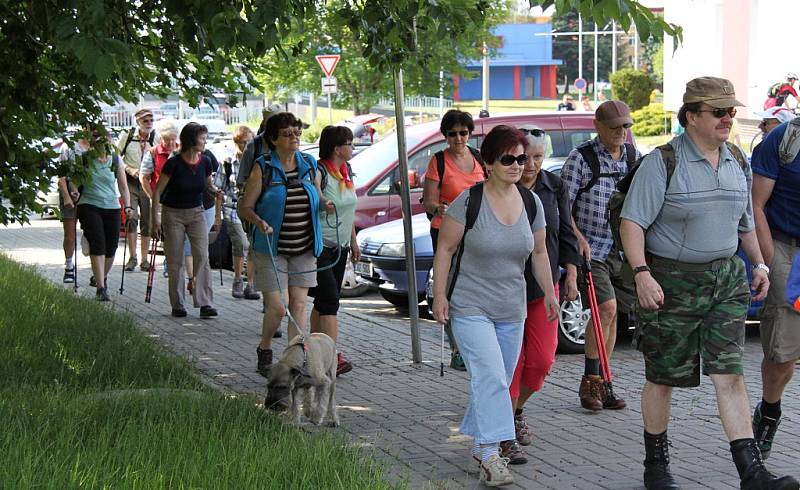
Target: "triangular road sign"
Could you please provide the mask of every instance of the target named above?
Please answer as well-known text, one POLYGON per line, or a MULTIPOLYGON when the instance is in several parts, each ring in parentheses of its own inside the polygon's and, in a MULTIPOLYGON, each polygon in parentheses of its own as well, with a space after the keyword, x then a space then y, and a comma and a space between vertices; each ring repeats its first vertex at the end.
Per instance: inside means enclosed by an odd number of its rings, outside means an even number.
POLYGON ((316 59, 326 76, 330 78, 334 71, 340 59, 340 55, 317 55, 316 59))

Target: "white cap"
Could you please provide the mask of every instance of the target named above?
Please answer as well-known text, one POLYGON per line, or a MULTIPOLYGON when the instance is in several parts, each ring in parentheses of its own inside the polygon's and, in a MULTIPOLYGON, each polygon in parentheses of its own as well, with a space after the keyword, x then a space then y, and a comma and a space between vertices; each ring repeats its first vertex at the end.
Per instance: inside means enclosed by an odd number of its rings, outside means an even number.
POLYGON ((775 119, 779 121, 779 123, 789 122, 795 118, 795 114, 790 110, 784 107, 773 107, 763 111, 757 111, 753 113, 753 114, 761 119, 775 119))
POLYGON ((789 79, 793 79, 797 80, 798 78, 797 74, 794 72, 788 72, 786 76, 787 80, 789 79))

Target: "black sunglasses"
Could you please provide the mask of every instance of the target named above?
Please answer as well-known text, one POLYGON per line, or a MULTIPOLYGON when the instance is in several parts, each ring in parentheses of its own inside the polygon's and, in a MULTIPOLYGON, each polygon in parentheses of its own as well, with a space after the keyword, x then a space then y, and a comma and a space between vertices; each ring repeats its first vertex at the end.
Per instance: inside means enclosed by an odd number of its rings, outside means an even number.
POLYGON ((729 108, 716 108, 712 110, 699 110, 696 112, 708 112, 712 114, 715 118, 722 119, 727 113, 731 118, 735 117, 736 113, 737 113, 737 109, 733 107, 729 108))
POLYGON ((526 129, 520 128, 519 130, 524 134, 528 135, 529 134, 537 138, 542 136, 545 135, 545 131, 541 129, 526 129))
POLYGON ((459 136, 465 137, 463 136, 468 136, 470 132, 467 130, 462 130, 458 131, 447 131, 446 134, 447 137, 451 138, 461 135, 459 136))
POLYGON ((516 162, 519 165, 525 165, 528 160, 528 155, 524 153, 517 156, 515 156, 508 154, 504 155, 499 158, 499 162, 504 166, 509 166, 516 162))

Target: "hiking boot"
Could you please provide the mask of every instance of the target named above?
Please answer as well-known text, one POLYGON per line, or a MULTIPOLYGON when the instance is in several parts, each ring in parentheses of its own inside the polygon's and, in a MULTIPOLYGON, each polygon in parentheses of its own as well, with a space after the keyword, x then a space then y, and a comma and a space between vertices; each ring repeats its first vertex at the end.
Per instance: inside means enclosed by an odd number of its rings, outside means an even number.
POLYGON ((148 260, 143 260, 140 265, 140 271, 144 272, 148 272, 150 267, 150 264, 148 260))
POLYGON ((579 395, 581 406, 586 409, 594 411, 602 410, 603 406, 603 399, 604 387, 602 378, 598 375, 583 375, 579 389, 579 395))
POLYGON ((218 316, 218 313, 216 309, 211 306, 202 306, 200 309, 200 318, 213 318, 218 316))
POLYGON ((257 354, 257 372, 261 375, 266 378, 268 377, 269 368, 272 364, 273 358, 273 353, 272 349, 262 349, 258 346, 256 350, 257 354))
POLYGON ((627 406, 626 402, 622 399, 617 397, 615 394, 611 383, 603 383, 603 388, 602 395, 603 393, 602 403, 604 409, 612 409, 612 410, 625 408, 627 406))
POLYGON ((103 287, 104 288, 97 288, 96 293, 96 299, 97 301, 106 302, 110 301, 110 298, 107 291, 107 288, 103 287))
POLYGON ((516 439, 503 441, 500 444, 500 455, 504 458, 508 458, 508 464, 516 465, 519 464, 523 464, 527 462, 527 458, 516 439))
POLYGON ((494 454, 485 461, 481 461, 480 468, 480 481, 490 487, 494 487, 513 483, 514 480, 508 468, 509 459, 494 454))
POLYGON ((232 296, 235 298, 240 299, 244 297, 244 285, 242 279, 235 279, 232 286, 232 296))
POLYGON ((532 434, 527 423, 523 412, 519 414, 515 414, 514 418, 515 430, 515 435, 516 439, 521 445, 526 446, 530 445, 532 441, 532 434))
POLYGON ((455 352, 451 354, 450 368, 460 371, 466 371, 466 367, 460 352, 455 352))
POLYGON ((171 312, 171 316, 179 318, 182 318, 187 316, 187 312, 185 309, 181 308, 173 308, 171 312))
POLYGON ((764 467, 762 458, 755 439, 741 439, 731 442, 731 453, 741 479, 740 486, 741 490, 796 490, 800 488, 800 482, 791 476, 776 477, 764 467))
POLYGON ((774 438, 781 420, 780 417, 774 418, 763 416, 761 412, 761 402, 759 402, 754 411, 752 425, 754 436, 759 448, 763 460, 766 460, 770 454, 774 438))
POLYGON ((131 256, 124 268, 124 271, 129 272, 135 271, 134 270, 138 261, 136 256, 131 256))
MULTIPOLYGON (((89 285, 92 287, 97 287, 97 283, 95 277, 92 275, 89 280, 89 285)), ((105 281, 106 286, 108 282, 107 277, 106 276, 105 281)))
POLYGON ((336 375, 337 377, 343 374, 350 372, 352 369, 352 365, 342 352, 337 352, 337 368, 336 375))
POLYGON ((275 332, 272 337, 273 338, 281 338, 283 335, 279 327, 275 332))
POLYGON ((644 461, 644 485, 647 490, 679 490, 680 487, 671 474, 669 467, 669 454, 668 449, 669 443, 666 432, 658 435, 649 434, 645 430, 644 435, 646 457, 644 461))
POLYGON ((75 281, 75 269, 74 267, 70 269, 65 268, 63 278, 63 283, 74 283, 75 281))
POLYGON ((245 286, 244 291, 244 298, 248 300, 259 300, 261 299, 261 295, 251 287, 249 283, 245 286))

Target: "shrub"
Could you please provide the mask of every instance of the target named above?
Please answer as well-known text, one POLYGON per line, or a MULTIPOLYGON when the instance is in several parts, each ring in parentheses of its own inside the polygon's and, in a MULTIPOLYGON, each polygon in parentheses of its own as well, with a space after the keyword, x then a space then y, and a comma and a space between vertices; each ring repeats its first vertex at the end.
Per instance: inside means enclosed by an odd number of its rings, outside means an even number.
POLYGON ((647 105, 649 101, 649 97, 654 87, 653 81, 646 73, 640 70, 628 69, 624 69, 611 74, 610 79, 612 86, 612 91, 613 97, 626 103, 634 111, 647 105))
POLYGON ((634 123, 632 127, 633 133, 637 136, 652 136, 668 134, 671 128, 671 117, 670 113, 664 110, 663 104, 659 103, 653 103, 631 113, 634 123))

